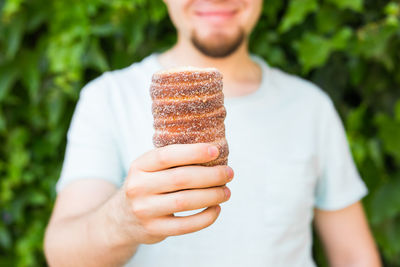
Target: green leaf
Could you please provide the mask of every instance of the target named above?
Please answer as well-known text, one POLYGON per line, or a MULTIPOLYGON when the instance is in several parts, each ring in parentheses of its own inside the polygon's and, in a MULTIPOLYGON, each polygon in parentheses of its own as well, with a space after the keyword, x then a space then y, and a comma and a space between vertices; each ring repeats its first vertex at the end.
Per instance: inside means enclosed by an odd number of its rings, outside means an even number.
POLYGON ((166 17, 168 13, 167 14, 167 9, 165 4, 163 1, 155 0, 148 0, 147 3, 149 5, 148 9, 151 21, 155 22, 159 22, 160 21, 166 17))
POLYGON ((300 41, 296 45, 298 55, 304 71, 305 73, 315 67, 320 66, 324 64, 328 58, 332 50, 332 46, 329 40, 319 35, 312 33, 306 33, 300 41))
POLYGON ((302 22, 306 17, 308 15, 318 9, 318 1, 316 0, 291 0, 289 4, 288 10, 286 12, 279 28, 279 32, 283 33, 289 30, 294 26, 302 22))
POLYGON ((313 68, 321 66, 327 61, 331 53, 335 51, 341 50, 347 47, 348 42, 352 35, 352 31, 348 28, 344 28, 337 33, 330 39, 327 38, 314 33, 306 33, 303 37, 295 46, 299 56, 300 61, 303 67, 303 71, 306 73, 313 68))
POLYGON ((316 23, 315 23, 319 33, 330 33, 336 31, 342 23, 343 20, 341 11, 329 5, 328 5, 321 7, 316 13, 316 23))
POLYGON ((101 72, 105 72, 105 71, 109 70, 109 68, 107 60, 104 52, 97 41, 92 41, 90 47, 89 45, 89 50, 87 55, 87 65, 92 66, 101 72))
POLYGON ((400 164, 400 122, 395 120, 384 114, 380 114, 376 116, 375 120, 378 127, 378 133, 383 143, 385 150, 395 158, 400 164))
POLYGON ((400 122, 400 99, 398 100, 397 101, 395 107, 395 118, 397 122, 400 122))
POLYGON ((376 138, 369 140, 368 145, 369 154, 376 167, 381 171, 384 169, 384 155, 380 144, 377 138, 376 138))
POLYGON ((373 59, 384 64, 390 71, 394 66, 393 57, 389 56, 387 52, 388 45, 390 44, 390 40, 395 36, 398 31, 398 27, 390 25, 372 23, 360 29, 357 33, 358 40, 355 51, 365 57, 373 59))
POLYGON ((42 247, 43 240, 44 222, 39 220, 35 220, 34 222, 29 224, 29 225, 25 231, 23 238, 19 239, 16 245, 16 251, 17 255, 22 259, 19 263, 19 266, 37 266, 35 252, 42 247))
MULTIPOLYGON (((6 119, 1 109, 0 110, 0 133, 5 133, 7 125, 6 127, 6 119)), ((0 174, 1 172, 1 167, 0 169, 0 174)))
POLYGON ((11 88, 12 88, 17 80, 19 73, 18 69, 13 65, 3 65, 5 66, 0 66, 0 103, 3 102, 11 88))
POLYGON ((400 229, 398 226, 399 220, 388 220, 375 227, 379 232, 375 231, 374 235, 378 244, 382 248, 382 256, 386 258, 385 262, 386 262, 385 266, 390 266, 397 267, 399 262, 400 254, 400 229))
POLYGON ((363 7, 363 0, 325 0, 328 2, 333 4, 342 9, 350 9, 356 11, 362 11, 363 7))
POLYGON ((278 66, 283 64, 287 60, 284 53, 283 49, 279 45, 275 45, 279 38, 275 31, 271 31, 262 34, 255 39, 251 48, 256 54, 261 56, 265 58, 270 65, 274 66, 278 66))
POLYGON ((35 103, 36 105, 39 100, 40 74, 39 59, 40 54, 35 51, 22 51, 19 60, 18 64, 22 70, 24 75, 22 75, 21 80, 23 84, 28 90, 31 102, 35 103))
POLYGON ((51 129, 53 129, 57 126, 58 126, 62 117, 64 109, 65 109, 65 99, 63 96, 62 92, 58 91, 57 91, 50 93, 47 105, 48 119, 48 124, 51 129))
POLYGON ((367 108, 367 106, 365 105, 361 105, 355 109, 351 110, 347 116, 346 123, 346 129, 351 132, 359 132, 361 131, 363 126, 364 126, 364 121, 367 108))
POLYGON ((264 0, 263 3, 263 14, 274 24, 276 23, 279 12, 282 8, 284 3, 284 1, 280 0, 264 0))
POLYGON ((389 219, 395 216, 400 213, 400 177, 396 177, 388 182, 380 188, 378 190, 374 195, 372 203, 372 223, 377 224, 389 219))
POLYGON ((23 0, 6 0, 2 11, 7 20, 16 13, 20 10, 21 4, 25 1, 23 0))
POLYGON ((13 255, 8 255, 4 256, 3 258, 3 255, 0 259, 0 266, 15 266, 15 256, 13 255))
POLYGON ((30 194, 30 198, 29 200, 30 204, 37 206, 40 206, 45 204, 48 200, 46 196, 46 195, 43 194, 43 192, 33 192, 30 194))
POLYGON ((348 138, 351 147, 351 151, 355 161, 359 164, 360 164, 364 163, 368 153, 365 143, 365 139, 361 137, 361 138, 357 136, 355 137, 353 137, 349 135, 348 138))
POLYGON ((0 225, 0 247, 3 248, 7 249, 11 247, 12 243, 12 240, 10 234, 7 230, 8 229, 1 224, 0 225))
POLYGON ((7 28, 5 35, 6 40, 7 40, 5 52, 5 56, 7 60, 10 60, 14 58, 17 52, 20 47, 26 25, 25 18, 23 15, 20 15, 15 18, 11 24, 7 28))
POLYGON ((352 30, 350 28, 346 27, 337 32, 331 40, 332 46, 335 50, 340 50, 346 48, 349 41, 353 34, 352 30))
POLYGON ((395 2, 391 2, 387 4, 384 9, 386 15, 391 15, 396 16, 400 15, 400 4, 395 2))
POLYGON ((110 23, 103 23, 105 24, 93 25, 91 29, 92 33, 93 34, 97 36, 102 37, 106 36, 111 35, 117 31, 118 31, 118 28, 114 25, 110 23))
POLYGON ((31 158, 29 151, 25 149, 26 143, 29 137, 28 130, 22 127, 19 127, 14 129, 10 132, 9 137, 9 141, 7 144, 7 150, 13 152, 9 154, 7 169, 8 173, 8 177, 13 183, 15 185, 21 184, 22 180, 22 174, 29 163, 31 158))
POLYGON ((39 6, 33 10, 32 11, 33 15, 29 17, 29 22, 26 26, 26 30, 29 32, 31 32, 37 30, 41 25, 45 24, 48 19, 49 21, 50 6, 39 6))

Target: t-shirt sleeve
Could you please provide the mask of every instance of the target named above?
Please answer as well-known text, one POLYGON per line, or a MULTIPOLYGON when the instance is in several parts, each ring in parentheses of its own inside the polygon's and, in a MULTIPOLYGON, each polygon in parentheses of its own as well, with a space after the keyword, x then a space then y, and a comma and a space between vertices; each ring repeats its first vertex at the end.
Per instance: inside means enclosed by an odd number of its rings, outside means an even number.
POLYGON ((64 161, 60 177, 56 185, 56 190, 58 193, 68 184, 79 179, 103 179, 119 187, 122 181, 123 171, 115 136, 115 127, 106 86, 104 76, 92 82, 82 89, 78 103, 75 110, 67 136, 67 143, 64 161))
POLYGON ((320 131, 319 146, 320 176, 317 183, 315 194, 315 206, 320 209, 325 210, 336 210, 344 208, 360 200, 366 195, 368 191, 358 172, 352 157, 347 140, 344 128, 339 116, 334 107, 333 103, 329 100, 321 112, 322 116, 322 121, 320 131))

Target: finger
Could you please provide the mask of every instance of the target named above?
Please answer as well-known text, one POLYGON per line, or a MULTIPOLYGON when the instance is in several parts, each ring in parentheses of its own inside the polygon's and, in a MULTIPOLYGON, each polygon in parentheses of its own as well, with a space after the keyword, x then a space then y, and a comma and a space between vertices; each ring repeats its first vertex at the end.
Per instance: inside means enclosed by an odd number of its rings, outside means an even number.
POLYGON ((218 157, 219 152, 217 146, 209 144, 203 143, 197 144, 181 144, 169 145, 161 148, 157 148, 150 151, 146 153, 137 159, 134 163, 136 167, 143 171, 147 171, 149 172, 162 170, 177 166, 197 164, 204 163, 208 162, 218 157))
POLYGON ((207 227, 214 223, 218 217, 221 208, 217 205, 208 208, 196 214, 188 216, 179 217, 175 217, 169 216, 161 218, 158 220, 153 222, 153 227, 160 235, 169 236, 173 236, 186 234, 198 231, 207 227))
POLYGON ((216 187, 204 189, 197 189, 185 190, 177 192, 157 195, 141 199, 133 204, 133 208, 135 215, 143 219, 148 218, 154 218, 172 214, 178 212, 200 209, 220 204, 228 200, 231 194, 230 190, 225 186, 219 186, 221 187, 216 187))
POLYGON ((235 175, 231 167, 219 165, 221 166, 210 167, 196 166, 187 166, 170 169, 158 172, 150 173, 148 179, 142 179, 141 182, 147 185, 142 187, 148 190, 146 193, 161 193, 172 192, 186 189, 205 188, 220 186, 224 185, 232 180, 235 175))

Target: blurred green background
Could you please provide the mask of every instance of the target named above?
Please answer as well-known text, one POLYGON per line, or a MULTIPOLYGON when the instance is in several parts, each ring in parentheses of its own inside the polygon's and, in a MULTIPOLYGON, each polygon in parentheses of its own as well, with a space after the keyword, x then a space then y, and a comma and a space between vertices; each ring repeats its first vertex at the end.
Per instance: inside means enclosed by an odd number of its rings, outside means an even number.
MULTIPOLYGON (((125 67, 153 52, 165 50, 175 42, 175 33, 161 0, 0 0, 0 266, 45 266, 42 250, 43 234, 55 197, 54 186, 59 174, 64 152, 66 131, 82 86, 105 71, 125 67)), ((356 163, 370 191, 364 202, 370 224, 386 266, 400 266, 400 22, 400 5, 398 1, 362 0, 265 0, 262 17, 252 37, 251 50, 265 58, 272 65, 306 78, 321 86, 332 98, 343 119, 356 163)), ((327 266, 318 240, 314 247, 314 254, 319 266, 327 266)))

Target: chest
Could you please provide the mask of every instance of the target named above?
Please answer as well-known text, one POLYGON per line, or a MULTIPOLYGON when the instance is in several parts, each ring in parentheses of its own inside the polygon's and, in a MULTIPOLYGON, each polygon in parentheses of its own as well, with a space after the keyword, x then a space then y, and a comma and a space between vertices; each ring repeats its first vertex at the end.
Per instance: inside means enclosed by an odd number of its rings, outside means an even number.
POLYGON ((229 164, 235 172, 235 178, 230 185, 232 196, 229 204, 232 208, 232 215, 237 208, 244 209, 251 205, 257 211, 254 215, 254 224, 271 225, 283 224, 290 225, 299 222, 299 218, 305 222, 311 221, 314 202, 314 189, 317 181, 318 171, 318 160, 315 152, 314 137, 305 121, 289 121, 282 115, 263 113, 258 110, 245 114, 243 110, 240 115, 231 110, 232 118, 227 118, 226 124, 227 130, 227 138, 230 149, 229 164), (248 116, 238 121, 232 117, 240 118, 243 114, 248 116))
MULTIPOLYGON (((308 118, 288 109, 279 113, 260 107, 245 108, 232 106, 226 105, 228 115, 225 121, 226 129, 226 137, 230 148, 229 165, 235 170, 235 179, 228 185, 232 191, 232 197, 227 205, 227 217, 231 212, 234 216, 237 209, 245 208, 250 205, 256 208, 259 212, 254 215, 258 218, 257 223, 292 223, 302 216, 311 219, 311 212, 314 200, 314 190, 318 173, 318 159, 315 153, 315 137, 312 130, 313 126, 308 118), (294 120, 293 115, 298 115, 294 120)), ((124 168, 127 172, 132 161, 139 156, 149 150, 153 149, 152 138, 154 132, 152 122, 150 102, 144 107, 131 112, 132 116, 126 117, 125 128, 122 132, 126 133, 121 144, 124 168)))

